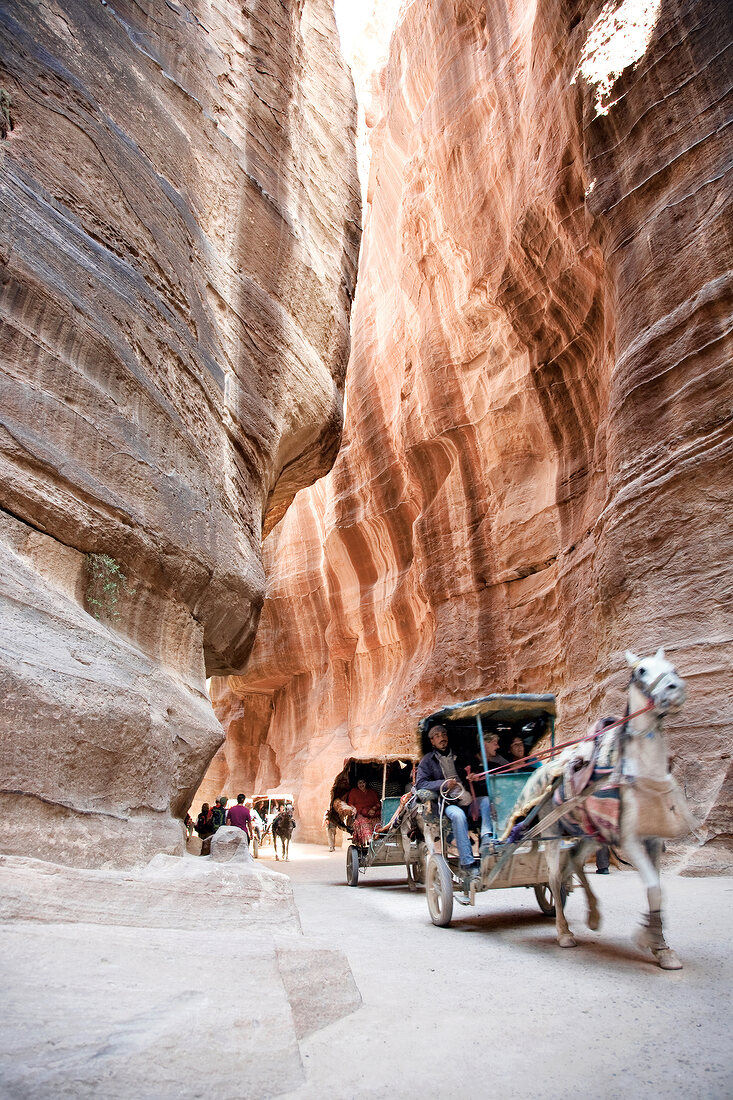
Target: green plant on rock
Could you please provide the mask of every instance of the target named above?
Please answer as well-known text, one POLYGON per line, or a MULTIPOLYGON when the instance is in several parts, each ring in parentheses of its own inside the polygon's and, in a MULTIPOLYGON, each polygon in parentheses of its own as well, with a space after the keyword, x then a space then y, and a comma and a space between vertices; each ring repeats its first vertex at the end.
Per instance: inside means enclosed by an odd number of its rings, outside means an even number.
POLYGON ((0 139, 7 139, 8 133, 14 129, 14 125, 11 112, 12 104, 12 96, 4 89, 0 89, 0 139))
POLYGON ((87 578, 85 600, 90 613, 98 620, 106 619, 116 622, 120 617, 118 603, 121 592, 131 595, 135 593, 128 584, 126 575, 116 559, 106 554, 88 553, 85 556, 85 566, 87 578))

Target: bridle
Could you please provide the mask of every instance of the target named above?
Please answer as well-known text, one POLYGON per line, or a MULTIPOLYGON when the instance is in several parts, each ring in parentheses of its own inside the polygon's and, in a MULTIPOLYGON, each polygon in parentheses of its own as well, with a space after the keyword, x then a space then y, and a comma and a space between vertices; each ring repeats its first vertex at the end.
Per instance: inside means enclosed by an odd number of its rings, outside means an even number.
POLYGON ((663 670, 650 684, 640 675, 638 670, 639 666, 635 666, 632 671, 629 686, 635 685, 644 697, 661 713, 667 713, 660 709, 655 697, 660 684, 664 684, 665 680, 669 681, 669 687, 678 688, 682 686, 681 680, 673 668, 663 670))

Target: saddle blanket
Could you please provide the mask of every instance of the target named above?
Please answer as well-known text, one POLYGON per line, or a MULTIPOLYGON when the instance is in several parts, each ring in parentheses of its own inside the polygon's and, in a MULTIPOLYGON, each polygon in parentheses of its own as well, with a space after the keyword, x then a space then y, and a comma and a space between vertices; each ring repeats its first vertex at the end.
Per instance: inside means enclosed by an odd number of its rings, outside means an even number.
MULTIPOLYGON (((618 843, 619 835, 620 800, 618 784, 602 788, 589 796, 568 815, 560 820, 561 828, 570 835, 585 835, 598 837, 606 843, 618 843)), ((560 784, 552 799, 555 805, 560 806, 569 799, 565 796, 564 784, 560 784)), ((611 775, 610 771, 603 769, 594 769, 590 781, 591 785, 611 775)))

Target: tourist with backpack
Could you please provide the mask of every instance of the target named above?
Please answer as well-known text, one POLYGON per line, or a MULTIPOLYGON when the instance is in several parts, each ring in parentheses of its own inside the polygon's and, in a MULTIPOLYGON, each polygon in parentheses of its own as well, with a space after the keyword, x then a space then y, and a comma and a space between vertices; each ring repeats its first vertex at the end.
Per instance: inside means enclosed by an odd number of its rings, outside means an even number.
POLYGON ((214 832, 226 823, 226 810, 227 800, 226 796, 219 796, 214 807, 212 812, 214 828, 214 832))

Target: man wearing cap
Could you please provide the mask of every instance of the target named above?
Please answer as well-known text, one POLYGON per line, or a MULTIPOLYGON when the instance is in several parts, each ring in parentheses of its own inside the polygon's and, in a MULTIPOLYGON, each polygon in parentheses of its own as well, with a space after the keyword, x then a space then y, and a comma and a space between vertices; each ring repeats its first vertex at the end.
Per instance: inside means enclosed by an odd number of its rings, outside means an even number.
POLYGON ((450 747, 447 730, 443 725, 433 725, 428 734, 433 749, 423 756, 418 766, 415 787, 417 791, 426 790, 437 796, 442 788, 457 801, 446 803, 445 812, 450 822, 458 851, 460 864, 468 882, 479 875, 480 864, 475 860, 468 832, 468 822, 465 810, 471 804, 472 798, 467 789, 465 768, 457 761, 450 747))

